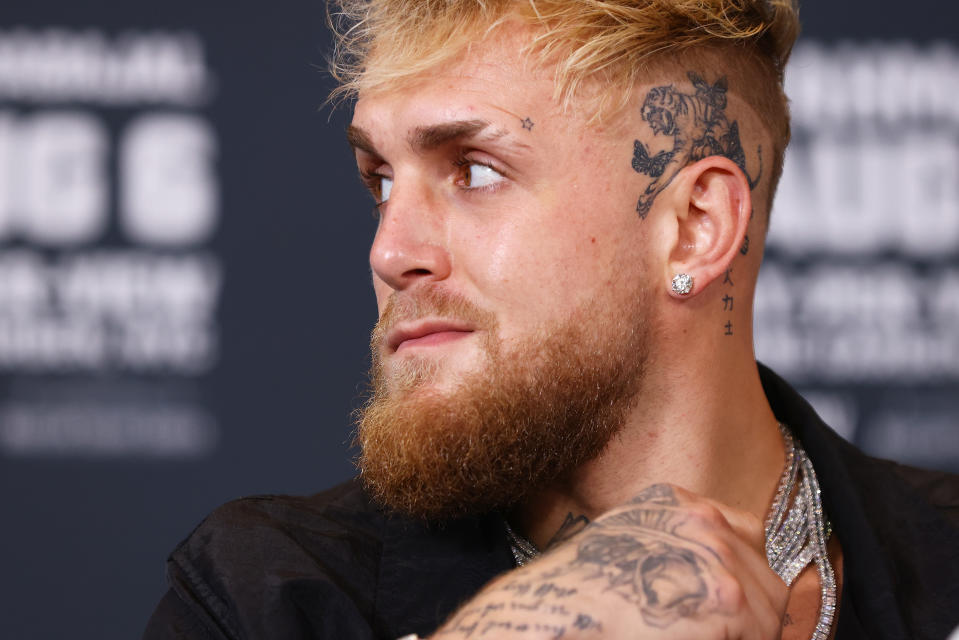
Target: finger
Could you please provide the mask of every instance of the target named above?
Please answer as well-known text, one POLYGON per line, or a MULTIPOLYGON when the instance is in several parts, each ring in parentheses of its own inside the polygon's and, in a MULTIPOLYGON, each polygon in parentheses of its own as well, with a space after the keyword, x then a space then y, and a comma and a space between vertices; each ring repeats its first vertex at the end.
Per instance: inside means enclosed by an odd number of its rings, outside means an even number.
POLYGON ((787 594, 785 585, 768 566, 762 546, 755 542, 755 536, 750 530, 758 529, 759 525, 753 515, 726 508, 713 501, 702 499, 684 508, 691 515, 688 524, 684 526, 683 535, 709 547, 732 581, 722 583, 726 588, 724 603, 729 610, 751 609, 764 620, 764 626, 771 624, 776 629, 784 611, 787 594))
POLYGON ((721 511, 730 528, 721 531, 717 535, 732 536, 724 539, 737 560, 732 565, 736 574, 743 583, 749 602, 754 608, 757 615, 762 617, 765 623, 764 628, 779 631, 789 598, 789 588, 777 574, 769 567, 765 552, 765 535, 764 526, 754 514, 736 509, 705 498, 704 502, 721 511))
POLYGON ((770 598, 770 603, 778 610, 784 613, 789 596, 788 586, 782 580, 769 566, 765 548, 765 526, 754 514, 732 508, 722 504, 711 501, 724 515, 738 538, 756 552, 748 555, 750 564, 753 565, 754 574, 759 578, 770 598))
POLYGON ((771 624, 774 631, 781 625, 789 595, 788 588, 777 574, 769 568, 765 553, 765 533, 763 524, 755 515, 698 495, 674 485, 653 485, 639 494, 631 503, 650 507, 654 504, 684 514, 684 523, 677 533, 710 549, 733 579, 726 585, 727 605, 734 609, 746 604, 763 615, 765 629, 771 624))
POLYGON ((628 503, 606 514, 596 521, 612 525, 635 526, 671 538, 670 542, 698 552, 714 567, 719 604, 726 611, 755 610, 755 617, 762 618, 762 628, 778 629, 788 600, 788 590, 780 578, 769 568, 765 555, 764 527, 756 516, 693 493, 675 485, 657 484, 644 489, 628 503))

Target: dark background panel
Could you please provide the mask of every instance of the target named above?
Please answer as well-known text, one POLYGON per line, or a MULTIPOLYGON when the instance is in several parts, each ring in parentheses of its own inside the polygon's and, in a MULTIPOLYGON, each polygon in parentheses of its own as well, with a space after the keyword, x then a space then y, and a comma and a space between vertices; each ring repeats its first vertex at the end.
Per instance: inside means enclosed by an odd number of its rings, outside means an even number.
MULTIPOLYGON (((364 388, 368 331, 376 316, 365 257, 373 224, 342 134, 348 114, 321 108, 328 86, 321 69, 328 49, 323 3, 298 2, 218 5, 180 2, 138 6, 122 2, 76 3, 59 2, 5 7, 0 30, 20 26, 36 31, 51 27, 99 31, 109 37, 135 30, 186 30, 200 37, 214 81, 214 98, 196 112, 214 126, 219 144, 216 165, 221 201, 218 231, 201 247, 221 261, 224 283, 217 301, 218 362, 198 376, 144 376, 100 371, 74 372, 56 376, 8 369, 2 373, 4 386, 28 385, 39 394, 57 379, 71 385, 84 378, 112 388, 117 377, 182 387, 216 418, 216 445, 201 455, 181 457, 132 452, 115 455, 80 453, 2 454, 0 476, 8 512, 0 539, 6 558, 0 585, 0 635, 6 638, 125 638, 138 636, 164 588, 164 557, 215 505, 251 493, 314 491, 351 476, 350 415, 364 388)), ((79 102, 72 107, 113 124, 150 111, 177 112, 165 104, 108 106, 79 102)), ((0 108, 16 109, 18 114, 63 107, 32 100, 5 101, 0 96, 0 108)), ((98 242, 104 246, 140 249, 114 228, 98 242)), ((111 226, 116 227, 116 206, 110 210, 111 226)))

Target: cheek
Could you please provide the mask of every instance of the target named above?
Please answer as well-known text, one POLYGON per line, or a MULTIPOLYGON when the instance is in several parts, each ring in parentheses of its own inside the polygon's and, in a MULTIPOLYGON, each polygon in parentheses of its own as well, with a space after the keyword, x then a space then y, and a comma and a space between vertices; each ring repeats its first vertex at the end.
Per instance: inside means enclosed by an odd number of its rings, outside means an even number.
POLYGON ((498 305, 508 305, 515 315, 543 317, 551 308, 559 311, 569 304, 589 296, 589 290, 595 286, 597 273, 607 261, 603 253, 610 248, 610 243, 600 238, 598 233, 579 223, 567 218, 554 223, 510 228, 492 236, 474 238, 474 244, 469 253, 472 272, 483 297, 498 305))
POLYGON ((542 257, 547 245, 541 233, 537 234, 531 221, 517 216, 505 216, 498 220, 494 217, 487 218, 484 225, 473 227, 469 233, 458 234, 454 256, 454 274, 458 274, 476 297, 476 302, 497 314, 504 332, 511 333, 506 325, 523 321, 529 314, 528 308, 542 305, 544 266, 547 262, 542 257))
POLYGON ((633 211, 635 204, 629 191, 611 178, 609 163, 598 161, 577 173, 568 169, 564 172, 576 177, 553 188, 540 190, 532 197, 463 222, 469 229, 457 234, 458 257, 456 263, 473 283, 482 299, 502 309, 509 309, 514 318, 546 319, 551 315, 563 315, 571 308, 595 296, 597 288, 606 286, 621 268, 622 246, 638 221, 633 211))
POLYGON ((479 250, 473 254, 485 265, 484 271, 492 284, 509 287, 519 283, 530 283, 536 280, 539 275, 549 271, 551 265, 555 263, 555 254, 562 251, 556 244, 556 238, 550 230, 550 226, 539 219, 530 216, 521 218, 515 218, 492 233, 477 239, 479 250))

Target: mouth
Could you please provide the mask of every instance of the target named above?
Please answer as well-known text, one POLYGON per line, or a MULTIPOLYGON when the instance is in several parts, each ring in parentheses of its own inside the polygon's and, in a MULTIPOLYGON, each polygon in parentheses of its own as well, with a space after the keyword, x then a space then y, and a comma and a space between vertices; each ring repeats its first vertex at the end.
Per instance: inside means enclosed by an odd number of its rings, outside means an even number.
POLYGON ((390 331, 387 335, 387 347, 389 353, 395 353, 399 351, 413 348, 437 346, 461 339, 474 332, 473 328, 464 323, 446 319, 434 319, 432 320, 422 320, 411 323, 402 323, 390 331))

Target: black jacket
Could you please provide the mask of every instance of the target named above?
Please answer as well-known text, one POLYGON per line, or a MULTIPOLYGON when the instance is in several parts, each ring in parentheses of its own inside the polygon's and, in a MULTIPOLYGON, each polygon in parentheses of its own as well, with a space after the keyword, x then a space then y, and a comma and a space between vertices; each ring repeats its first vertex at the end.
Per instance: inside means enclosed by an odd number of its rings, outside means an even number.
MULTIPOLYGON (((372 504, 356 480, 311 497, 265 496, 240 499, 218 508, 172 553, 167 564, 170 587, 150 621, 144 639, 334 639, 395 638, 414 632, 427 636, 455 609, 494 576, 513 567, 502 519, 496 516, 460 521, 438 528, 385 513, 372 504)), ((777 418, 790 426, 814 463, 822 489, 824 506, 843 547, 844 577, 836 638, 943 640, 959 623, 959 476, 923 471, 866 456, 831 431, 798 394, 772 372, 762 369, 764 388, 777 418)))

